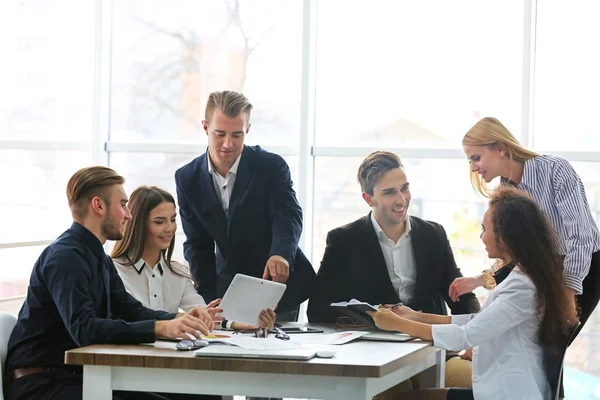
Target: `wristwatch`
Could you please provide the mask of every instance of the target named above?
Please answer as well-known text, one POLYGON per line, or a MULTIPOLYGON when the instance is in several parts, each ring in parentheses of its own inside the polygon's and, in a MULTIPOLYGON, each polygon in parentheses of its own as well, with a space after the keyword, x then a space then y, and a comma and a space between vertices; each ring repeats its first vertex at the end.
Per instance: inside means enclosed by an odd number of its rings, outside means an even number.
POLYGON ((232 321, 224 319, 224 320, 221 321, 221 329, 226 330, 230 330, 234 321, 232 321))

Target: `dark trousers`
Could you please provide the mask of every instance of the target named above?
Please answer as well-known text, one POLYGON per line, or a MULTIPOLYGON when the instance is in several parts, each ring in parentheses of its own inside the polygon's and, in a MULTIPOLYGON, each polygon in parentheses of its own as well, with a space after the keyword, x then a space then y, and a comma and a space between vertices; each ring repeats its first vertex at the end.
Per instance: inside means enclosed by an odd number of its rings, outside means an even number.
MULTIPOLYGON (((82 372, 75 372, 61 368, 57 368, 47 372, 31 374, 20 378, 7 385, 5 399, 10 400, 78 400, 82 399, 82 372)), ((207 395, 165 394, 124 391, 113 391, 113 400, 221 400, 221 396, 207 395)))
MULTIPOLYGON (((583 290, 582 294, 577 296, 577 303, 580 309, 579 319, 581 323, 575 337, 579 334, 600 301, 600 251, 593 254, 589 271, 587 276, 583 281, 583 290)), ((561 377, 560 392, 560 397, 564 399, 564 389, 561 377)))
POLYGON ((577 303, 581 310, 579 319, 581 324, 577 333, 579 333, 589 318, 598 304, 600 299, 600 251, 593 254, 589 272, 583 282, 583 291, 582 295, 577 296, 577 303))
POLYGON ((471 388, 450 388, 448 392, 447 393, 446 400, 474 400, 474 397, 473 392, 471 388))

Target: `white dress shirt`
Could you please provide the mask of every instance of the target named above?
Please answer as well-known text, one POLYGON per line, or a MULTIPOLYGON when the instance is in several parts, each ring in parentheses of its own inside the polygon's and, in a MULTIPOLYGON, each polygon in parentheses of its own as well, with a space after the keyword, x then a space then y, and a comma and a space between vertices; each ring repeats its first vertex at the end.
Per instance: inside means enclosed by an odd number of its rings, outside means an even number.
POLYGON ((375 218, 374 213, 371 213, 371 220, 378 238, 392 284, 402 302, 408 304, 411 302, 414 296, 415 285, 417 272, 410 232, 411 231, 410 216, 406 220, 406 229, 397 242, 395 242, 387 237, 375 218))
MULTIPOLYGON (((151 269, 142 258, 130 266, 122 264, 127 260, 122 258, 113 260, 118 273, 122 280, 127 291, 135 298, 148 308, 176 313, 181 310, 187 311, 198 305, 206 305, 204 299, 196 291, 190 278, 178 275, 169 269, 161 254, 160 262, 151 269)), ((181 264, 171 261, 172 268, 184 275, 190 276, 188 268, 181 264)))
POLYGON ((207 158, 208 162, 208 168, 209 172, 212 176, 213 182, 217 195, 221 201, 223 209, 226 215, 228 214, 229 204, 235 181, 236 176, 240 161, 241 155, 240 155, 227 173, 225 177, 219 174, 214 167, 209 154, 207 158))
POLYGON ((433 344, 440 348, 457 351, 472 348, 472 375, 474 398, 489 400, 542 400, 550 397, 550 389, 543 366, 543 349, 538 343, 539 320, 536 308, 536 289, 530 278, 517 266, 500 285, 491 291, 487 300, 478 314, 456 315, 452 317, 452 324, 432 326, 433 344))

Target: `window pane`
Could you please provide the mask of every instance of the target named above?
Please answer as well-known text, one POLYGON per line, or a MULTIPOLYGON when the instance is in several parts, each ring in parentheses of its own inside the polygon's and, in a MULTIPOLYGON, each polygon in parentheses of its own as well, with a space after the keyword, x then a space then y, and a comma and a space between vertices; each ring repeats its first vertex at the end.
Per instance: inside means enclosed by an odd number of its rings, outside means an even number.
POLYGON ((0 150, 0 183, 0 187, 10 189, 5 191, 0 202, 0 213, 3 217, 3 225, 11 229, 0 229, 0 243, 11 242, 46 240, 53 239, 69 227, 72 221, 65 192, 68 180, 80 168, 90 164, 91 154, 87 152, 36 150, 0 150))
POLYGON ((0 139, 26 139, 91 141, 93 88, 94 80, 94 2, 58 0, 38 1, 27 1, 5 0, 0 5, 0 46, 4 60, 0 76, 0 139))
POLYGON ((206 141, 201 123, 208 94, 216 90, 232 89, 243 91, 254 105, 251 134, 247 140, 252 143, 288 144, 298 138, 300 105, 302 34, 302 1, 282 2, 274 0, 205 1, 179 0, 176 8, 170 0, 129 0, 114 2, 114 22, 112 68, 111 140, 206 141))
POLYGON ((536 49, 535 103, 534 143, 536 148, 544 149, 600 151, 600 137, 596 116, 600 107, 600 74, 600 60, 597 41, 600 36, 600 26, 597 22, 600 15, 600 2, 593 0, 575 0, 571 1, 539 1, 538 6, 536 49))
MULTIPOLYGON (((475 275, 485 268, 489 263, 482 244, 479 238, 481 221, 487 206, 487 201, 474 193, 471 187, 468 174, 467 160, 413 159, 403 159, 411 188, 412 199, 409 210, 410 215, 434 221, 443 225, 452 245, 457 263, 465 276, 475 275)), ((313 255, 313 265, 318 266, 324 253, 326 236, 329 231, 367 215, 371 209, 361 197, 361 190, 356 177, 357 170, 363 158, 345 157, 317 157, 315 167, 315 185, 313 255)))
MULTIPOLYGON (((0 257, 3 261, 0 267, 0 298, 12 297, 25 295, 27 290, 32 269, 37 259, 46 246, 29 247, 0 249, 0 257)), ((10 304, 5 307, 14 307, 10 304)), ((65 231, 68 226, 64 227, 65 231)))
POLYGON ((381 0, 366 3, 336 0, 318 2, 316 144, 321 145, 432 147, 458 148, 463 135, 480 117, 495 116, 503 121, 515 135, 520 136, 522 63, 523 2, 469 0, 460 2, 440 0, 415 1, 381 0))

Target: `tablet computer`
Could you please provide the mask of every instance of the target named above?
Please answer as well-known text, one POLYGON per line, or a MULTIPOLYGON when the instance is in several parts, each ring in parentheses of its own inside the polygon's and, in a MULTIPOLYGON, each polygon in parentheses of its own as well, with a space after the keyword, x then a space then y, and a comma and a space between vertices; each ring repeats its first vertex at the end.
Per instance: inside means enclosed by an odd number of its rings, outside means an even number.
POLYGON ((285 292, 286 286, 285 284, 270 281, 242 274, 236 274, 223 297, 219 307, 223 309, 222 316, 229 320, 255 325, 259 326, 259 314, 261 310, 269 308, 274 310, 285 292))

